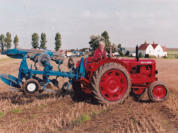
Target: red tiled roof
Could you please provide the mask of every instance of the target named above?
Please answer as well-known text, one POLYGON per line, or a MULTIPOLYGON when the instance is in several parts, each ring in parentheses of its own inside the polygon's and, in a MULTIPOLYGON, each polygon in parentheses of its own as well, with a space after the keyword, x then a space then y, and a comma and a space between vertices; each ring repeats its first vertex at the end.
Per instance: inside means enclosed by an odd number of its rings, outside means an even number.
POLYGON ((149 45, 149 44, 145 42, 145 43, 140 45, 139 48, 139 50, 146 50, 146 49, 149 45))
POLYGON ((165 46, 162 46, 163 51, 166 52, 167 50, 165 46))
POLYGON ((154 43, 153 42, 152 46, 154 49, 159 45, 154 43))
MULTIPOLYGON (((149 45, 150 44, 145 41, 145 43, 140 45, 139 48, 139 50, 146 50, 146 49, 149 45)), ((153 44, 151 44, 154 49, 159 45, 153 42, 153 44)), ((167 52, 166 47, 162 46, 162 48, 165 53, 166 50, 167 52)))

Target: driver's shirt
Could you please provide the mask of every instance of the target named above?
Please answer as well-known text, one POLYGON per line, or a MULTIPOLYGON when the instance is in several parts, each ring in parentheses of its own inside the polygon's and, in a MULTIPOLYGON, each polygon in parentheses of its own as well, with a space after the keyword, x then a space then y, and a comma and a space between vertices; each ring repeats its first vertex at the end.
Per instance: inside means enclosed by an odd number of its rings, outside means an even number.
POLYGON ((96 58, 106 58, 107 56, 106 55, 106 51, 105 50, 101 51, 100 50, 98 47, 94 52, 94 53, 93 57, 96 58))

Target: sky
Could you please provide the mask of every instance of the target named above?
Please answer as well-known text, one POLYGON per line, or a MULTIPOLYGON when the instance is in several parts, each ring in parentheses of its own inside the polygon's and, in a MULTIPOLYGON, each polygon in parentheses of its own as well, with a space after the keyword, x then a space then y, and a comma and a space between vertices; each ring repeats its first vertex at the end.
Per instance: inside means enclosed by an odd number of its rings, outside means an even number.
POLYGON ((0 34, 6 34, 6 32, 10 32, 13 38, 17 34, 19 37, 19 41, 20 47, 25 48, 31 48, 31 37, 34 32, 40 34, 43 32, 45 32, 47 36, 47 45, 48 49, 54 49, 54 40, 56 32, 61 33, 62 37, 62 49, 78 48, 89 47, 89 41, 91 35, 100 35, 106 29, 109 33, 111 42, 117 44, 121 43, 125 47, 134 47, 143 43, 146 41, 150 43, 154 42, 172 48, 178 48, 178 0, 0 0, 0 34))

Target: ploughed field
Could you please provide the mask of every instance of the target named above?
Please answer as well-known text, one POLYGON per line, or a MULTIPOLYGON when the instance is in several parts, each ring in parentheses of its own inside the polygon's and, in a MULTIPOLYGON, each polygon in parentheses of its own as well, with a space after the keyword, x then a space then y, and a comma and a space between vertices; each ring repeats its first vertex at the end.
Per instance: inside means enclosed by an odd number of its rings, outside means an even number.
MULTIPOLYGON (((61 132, 68 133, 82 133, 86 132, 91 133, 150 133, 178 133, 178 60, 174 59, 156 59, 158 72, 158 76, 159 80, 165 82, 170 91, 168 100, 160 103, 154 103, 149 101, 147 95, 145 94, 140 101, 137 100, 130 96, 126 100, 123 104, 103 106, 99 105, 96 105, 90 101, 73 101, 69 95, 56 97, 55 93, 47 92, 37 95, 31 97, 25 96, 19 92, 9 90, 9 87, 0 81, 0 133, 18 133, 22 132, 27 133, 56 133, 61 132)), ((4 73, 11 74, 15 76, 18 74, 18 68, 20 64, 20 60, 6 59, 2 58, 4 59, 0 59, 0 73, 4 73)), ((62 71, 68 71, 67 66, 67 58, 62 67, 62 71)), ((68 79, 59 78, 59 82, 60 86, 68 79)), ((77 57, 75 61, 79 60, 77 57)))

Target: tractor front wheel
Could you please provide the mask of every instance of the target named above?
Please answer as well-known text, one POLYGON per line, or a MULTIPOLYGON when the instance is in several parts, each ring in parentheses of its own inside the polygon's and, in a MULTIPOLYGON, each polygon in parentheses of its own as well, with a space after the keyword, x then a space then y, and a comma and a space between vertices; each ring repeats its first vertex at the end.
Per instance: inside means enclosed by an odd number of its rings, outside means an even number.
POLYGON ((94 96, 98 101, 99 103, 104 104, 110 104, 123 103, 124 101, 128 96, 130 92, 131 88, 131 82, 130 77, 128 72, 122 65, 115 63, 107 63, 100 67, 94 74, 92 78, 92 89, 94 96))
POLYGON ((155 102, 160 102, 166 100, 168 96, 168 90, 165 84, 159 81, 154 81, 156 82, 153 82, 150 86, 148 90, 148 95, 151 100, 155 102))
POLYGON ((27 80, 26 80, 23 86, 24 92, 27 94, 34 94, 38 91, 40 90, 40 84, 37 80, 33 79, 29 79, 27 80))

